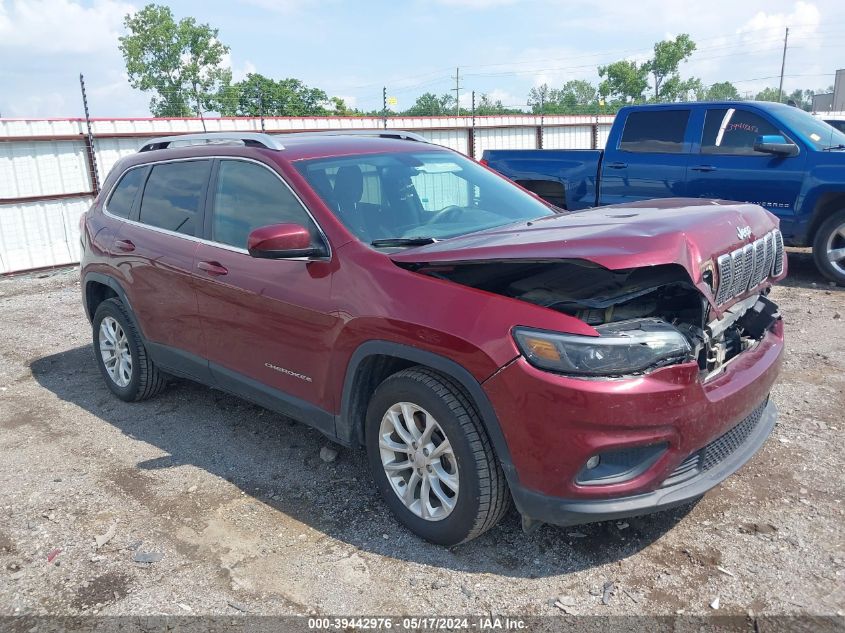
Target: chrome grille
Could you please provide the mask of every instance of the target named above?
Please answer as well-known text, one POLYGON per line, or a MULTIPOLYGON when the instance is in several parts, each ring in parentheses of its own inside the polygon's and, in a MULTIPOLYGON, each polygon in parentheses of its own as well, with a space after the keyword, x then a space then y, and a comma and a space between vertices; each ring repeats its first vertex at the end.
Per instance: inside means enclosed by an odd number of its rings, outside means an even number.
POLYGON ((742 285, 745 277, 744 262, 744 254, 742 249, 737 249, 731 253, 732 279, 732 284, 731 296, 735 296, 743 292, 747 286, 742 285))
POLYGON ((716 295, 716 303, 721 304, 756 287, 771 275, 776 276, 782 274, 784 266, 784 252, 782 235, 777 229, 752 243, 736 249, 730 253, 719 256, 717 260, 718 285, 716 295))
POLYGON ((764 238, 765 242, 766 260, 764 268, 766 275, 769 275, 772 269, 775 258, 774 248, 775 250, 774 238, 773 234, 769 233, 764 238))
POLYGON ((784 269, 784 244, 782 235, 780 230, 774 231, 775 247, 775 260, 772 272, 772 276, 778 276, 782 274, 784 269))
POLYGON ((717 304, 723 303, 730 298, 730 294, 732 290, 732 275, 731 256, 726 254, 721 256, 717 259, 718 278, 718 289, 716 299, 717 304))
POLYGON ((753 245, 749 244, 743 248, 743 273, 741 285, 741 292, 749 288, 753 270, 754 249, 753 245))

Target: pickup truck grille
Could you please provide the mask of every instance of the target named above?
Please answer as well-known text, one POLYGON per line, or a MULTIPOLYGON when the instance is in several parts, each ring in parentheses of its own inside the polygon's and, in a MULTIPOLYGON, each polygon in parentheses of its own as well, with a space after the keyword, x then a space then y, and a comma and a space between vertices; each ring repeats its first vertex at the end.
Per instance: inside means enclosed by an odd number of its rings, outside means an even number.
POLYGON ((776 229, 752 243, 717 258, 718 286, 715 302, 719 305, 760 285, 768 277, 782 274, 784 266, 784 245, 781 233, 776 229))

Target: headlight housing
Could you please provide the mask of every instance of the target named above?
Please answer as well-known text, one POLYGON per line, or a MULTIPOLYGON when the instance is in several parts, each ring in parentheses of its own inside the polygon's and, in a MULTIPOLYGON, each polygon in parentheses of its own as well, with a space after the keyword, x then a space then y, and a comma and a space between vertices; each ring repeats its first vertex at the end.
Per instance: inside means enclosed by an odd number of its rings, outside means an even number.
POLYGON ((616 376, 641 372, 650 368, 690 360, 692 351, 689 341, 678 329, 661 319, 644 318, 606 324, 595 327, 600 337, 590 337, 517 327, 513 332, 517 345, 530 363, 539 368, 560 373, 585 376, 616 376))

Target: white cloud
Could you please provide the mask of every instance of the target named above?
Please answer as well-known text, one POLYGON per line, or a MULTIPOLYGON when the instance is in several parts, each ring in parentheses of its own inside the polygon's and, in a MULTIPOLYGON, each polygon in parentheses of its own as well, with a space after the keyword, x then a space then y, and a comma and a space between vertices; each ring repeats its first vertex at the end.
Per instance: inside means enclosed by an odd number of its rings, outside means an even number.
POLYGON ((502 6, 514 4, 520 0, 435 0, 435 3, 449 7, 477 10, 494 8, 502 6))
POLYGON ((227 52, 222 57, 221 62, 221 66, 232 71, 232 82, 238 82, 244 80, 248 74, 257 73, 257 68, 255 64, 249 60, 245 60, 241 66, 235 65, 232 60, 232 56, 231 52, 227 52))
POLYGON ((117 0, 97 0, 91 7, 69 0, 13 0, 9 3, 0 2, 0 49, 30 49, 39 53, 87 53, 105 50, 114 50, 121 32, 124 16, 135 11, 133 5, 117 0))

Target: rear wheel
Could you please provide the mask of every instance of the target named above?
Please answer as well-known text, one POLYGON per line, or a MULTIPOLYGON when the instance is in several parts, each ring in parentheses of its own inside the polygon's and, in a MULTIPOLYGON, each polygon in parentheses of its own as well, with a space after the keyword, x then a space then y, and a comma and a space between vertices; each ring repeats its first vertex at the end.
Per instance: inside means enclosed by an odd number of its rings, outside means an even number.
POLYGON ((386 503, 401 522, 422 538, 441 545, 454 545, 474 538, 494 526, 506 512, 510 499, 503 473, 476 411, 459 387, 444 376, 427 368, 415 367, 397 373, 385 380, 377 389, 368 407, 366 437, 368 459, 375 482, 386 503))
POLYGON ((840 285, 845 285, 845 208, 833 214, 823 222, 817 231, 813 246, 813 254, 817 266, 824 276, 840 285))
POLYGON ((124 304, 118 299, 112 298, 102 302, 98 306, 93 319, 93 343, 96 360, 107 386, 118 397, 126 401, 138 401, 153 397, 165 387, 165 377, 157 368, 148 355, 142 339, 124 304))

